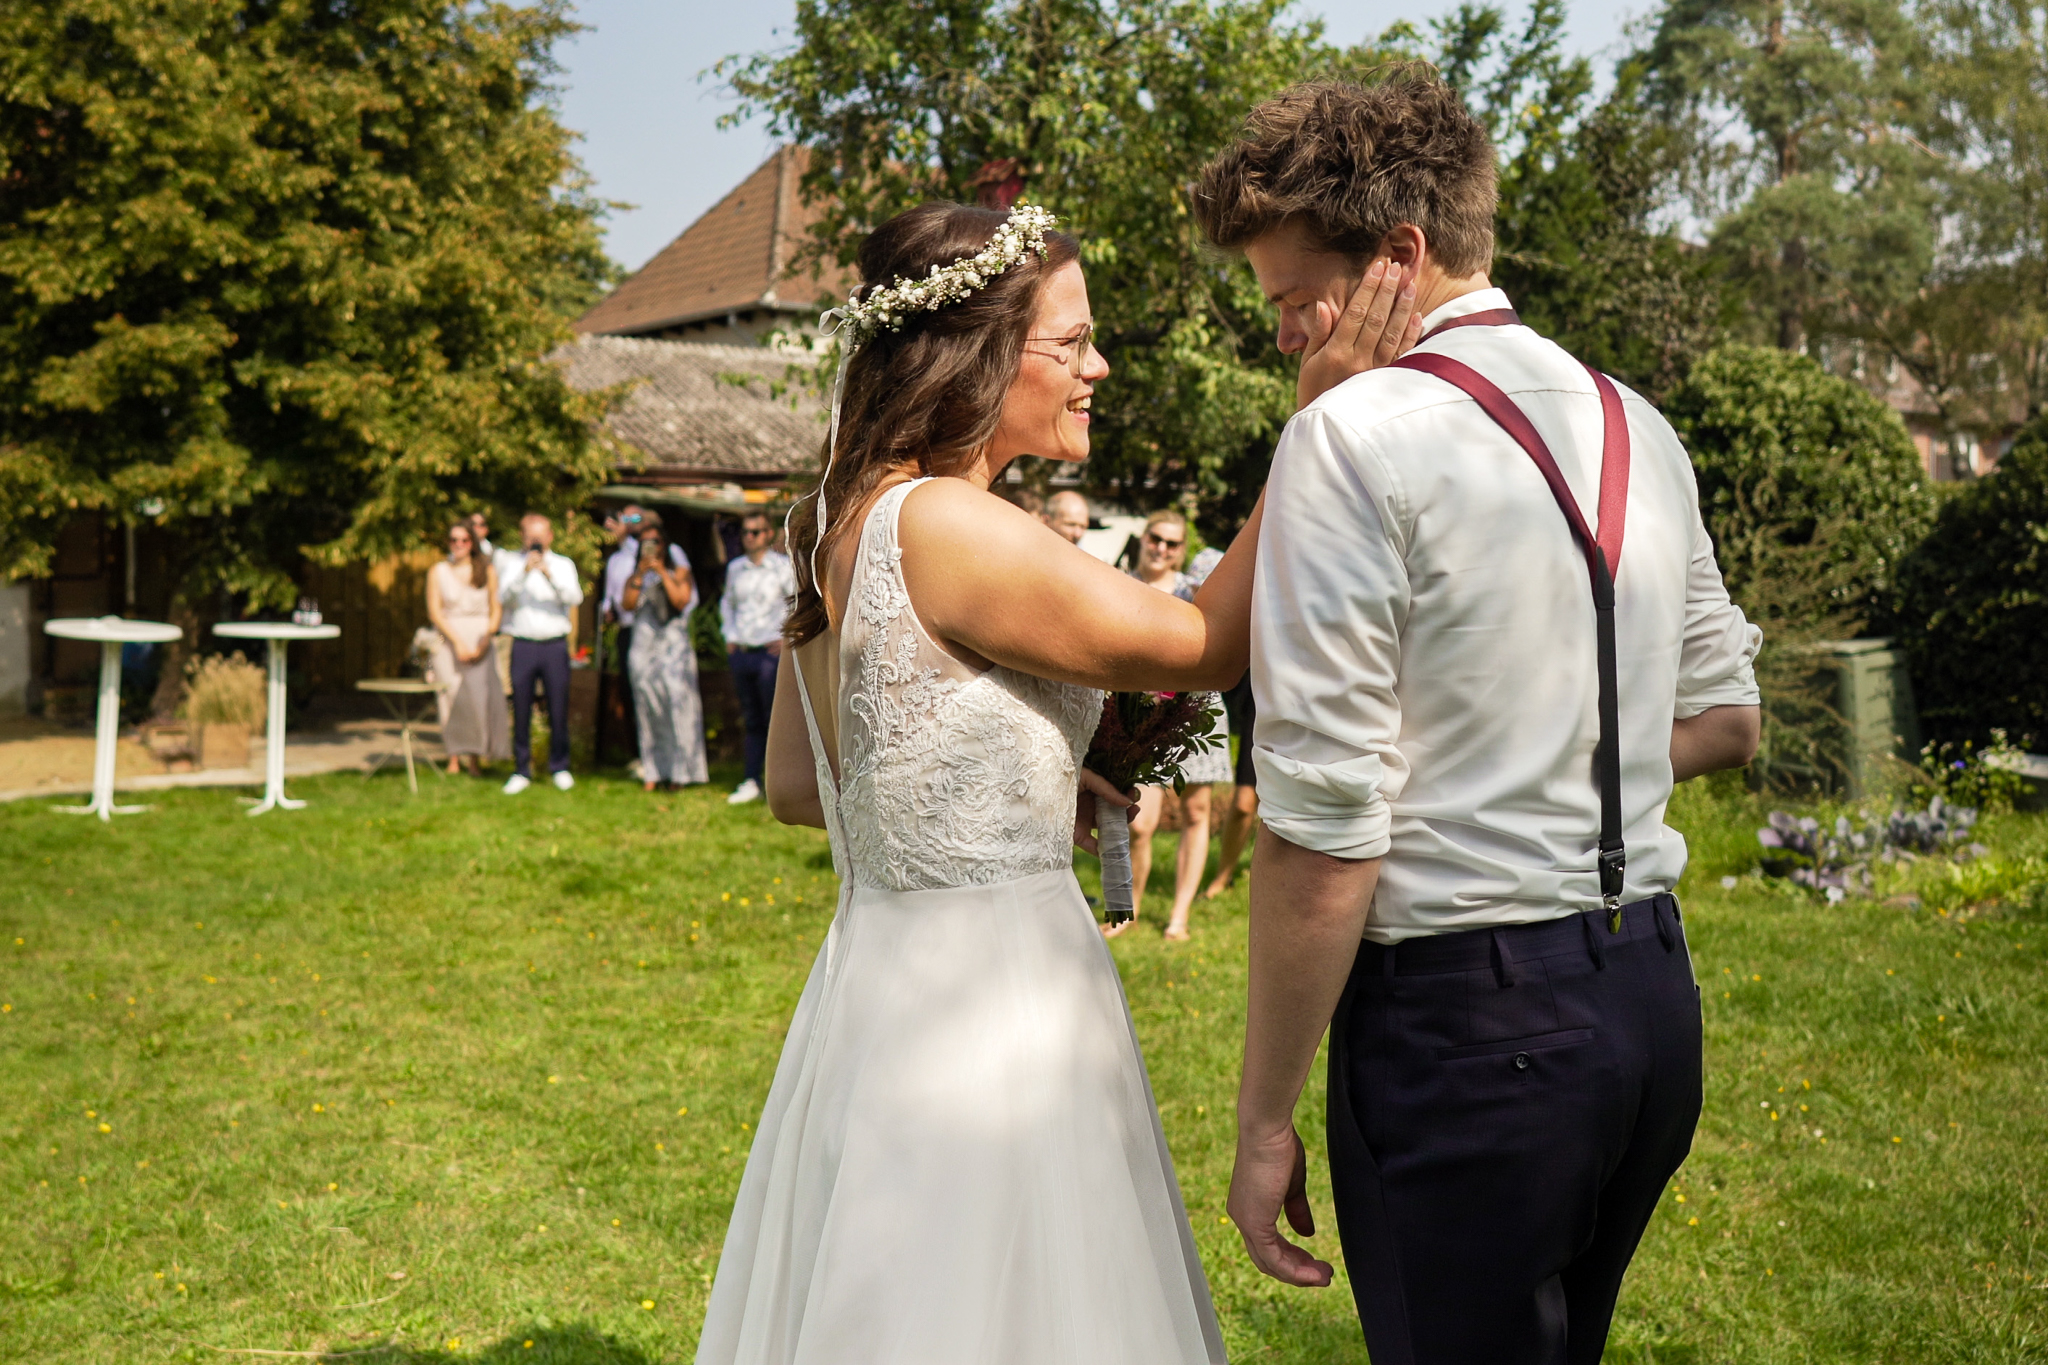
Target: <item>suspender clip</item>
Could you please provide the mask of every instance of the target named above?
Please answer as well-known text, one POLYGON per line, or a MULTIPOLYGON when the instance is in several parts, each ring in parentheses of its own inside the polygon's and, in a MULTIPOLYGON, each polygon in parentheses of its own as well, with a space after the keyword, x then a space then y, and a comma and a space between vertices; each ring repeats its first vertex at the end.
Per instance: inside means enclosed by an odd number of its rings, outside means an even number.
POLYGON ((1622 926, 1621 898, 1624 885, 1626 855, 1624 847, 1618 844, 1612 847, 1601 847, 1598 857, 1598 868, 1603 907, 1608 913, 1609 933, 1620 934, 1622 926))

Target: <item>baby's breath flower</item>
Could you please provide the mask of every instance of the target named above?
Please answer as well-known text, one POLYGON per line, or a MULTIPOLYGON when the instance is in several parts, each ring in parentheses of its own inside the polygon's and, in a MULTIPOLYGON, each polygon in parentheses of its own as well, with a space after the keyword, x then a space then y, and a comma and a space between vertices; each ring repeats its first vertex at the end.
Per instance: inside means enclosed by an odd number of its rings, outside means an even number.
POLYGON ((849 331, 851 345, 856 348, 881 330, 900 330, 910 313, 932 311, 967 298, 1022 259, 1027 251, 1046 256, 1044 236, 1058 221, 1048 209, 1019 202, 982 251, 946 265, 933 264, 922 282, 899 276, 893 285, 869 288, 863 298, 858 288, 846 303, 825 313, 828 333, 835 324, 849 331))

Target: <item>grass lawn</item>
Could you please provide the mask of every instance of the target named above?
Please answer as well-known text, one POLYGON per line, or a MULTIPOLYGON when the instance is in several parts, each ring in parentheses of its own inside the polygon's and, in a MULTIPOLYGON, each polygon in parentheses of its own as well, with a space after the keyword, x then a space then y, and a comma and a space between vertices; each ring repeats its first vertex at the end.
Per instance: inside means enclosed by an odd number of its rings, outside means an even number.
MULTIPOLYGON (((151 812, 103 826, 18 802, 0 815, 0 1358, 10 1362, 220 1360, 365 1351, 368 1362, 510 1361, 626 1365, 689 1359, 734 1190, 787 1018, 830 915, 835 891, 823 837, 723 803, 724 787, 658 798, 604 776, 507 801, 490 785, 427 777, 416 800, 392 773, 297 781, 311 807, 249 819, 225 791, 163 792, 151 812)), ((1861 902, 1832 907, 1750 880, 1754 810, 1685 792, 1675 819, 1695 837, 1695 867, 1682 890, 1707 1012, 1708 1104, 1694 1153, 1650 1230, 1625 1294, 1609 1360, 1651 1362, 2048 1361, 2048 1258, 2039 1240, 2048 1188, 2048 922, 2024 914, 1955 914, 1861 902)), ((1173 948, 1145 930, 1115 943, 1234 1360, 1363 1361, 1346 1290, 1294 1292, 1253 1276, 1222 1216, 1241 1013, 1245 904, 1242 892, 1197 907, 1195 943, 1173 948)), ((1985 829, 2003 868, 2048 852, 2048 820, 2017 815, 1985 829)), ((1158 840, 1155 892, 1171 889, 1172 839, 1158 840)), ((1304 1134, 1320 1148, 1320 1088, 1303 1107, 1304 1134)))

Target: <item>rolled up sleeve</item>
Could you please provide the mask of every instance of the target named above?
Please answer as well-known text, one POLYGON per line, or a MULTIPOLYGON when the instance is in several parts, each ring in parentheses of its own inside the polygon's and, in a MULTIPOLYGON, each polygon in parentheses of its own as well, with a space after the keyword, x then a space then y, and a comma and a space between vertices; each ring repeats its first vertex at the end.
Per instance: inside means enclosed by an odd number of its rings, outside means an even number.
POLYGON ((1252 611, 1252 673, 1257 713, 1254 753, 1262 820, 1275 834, 1298 846, 1351 860, 1379 857, 1389 849, 1390 802, 1406 779, 1405 763, 1395 746, 1402 722, 1396 688, 1400 663, 1400 626, 1411 600, 1407 571, 1399 546, 1394 494, 1363 436, 1313 406, 1291 420, 1276 450, 1259 550, 1252 611))
POLYGON ((1681 649, 1674 718, 1688 719, 1714 707, 1728 705, 1757 705, 1761 699, 1752 664, 1762 642, 1762 633, 1730 599, 1716 561, 1710 536, 1696 516, 1688 578, 1684 640, 1681 649))

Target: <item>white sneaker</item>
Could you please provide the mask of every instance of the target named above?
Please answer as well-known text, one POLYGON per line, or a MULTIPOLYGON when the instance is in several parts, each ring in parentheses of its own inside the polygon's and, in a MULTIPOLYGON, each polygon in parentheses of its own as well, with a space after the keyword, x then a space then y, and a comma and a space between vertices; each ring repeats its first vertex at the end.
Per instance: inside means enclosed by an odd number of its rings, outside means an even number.
POLYGON ((516 795, 526 790, 531 785, 530 778, 516 773, 507 780, 502 789, 505 795, 516 795))
POLYGON ((727 797, 728 805, 737 805, 749 803, 761 799, 762 793, 759 785, 754 779, 747 779, 727 797))
POLYGON ((551 780, 556 789, 565 792, 571 790, 575 785, 573 777, 568 770, 562 770, 554 773, 551 780))

